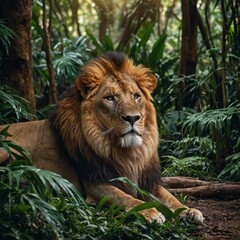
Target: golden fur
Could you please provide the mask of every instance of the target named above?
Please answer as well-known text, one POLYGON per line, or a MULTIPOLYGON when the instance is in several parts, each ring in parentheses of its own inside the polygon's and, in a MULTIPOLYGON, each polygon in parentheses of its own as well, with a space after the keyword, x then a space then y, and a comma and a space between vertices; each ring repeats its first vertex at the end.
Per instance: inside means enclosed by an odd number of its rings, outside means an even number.
MULTIPOLYGON (((188 208, 181 203, 161 185, 160 168, 158 153, 158 130, 156 120, 156 113, 152 101, 151 95, 157 84, 157 79, 149 69, 139 65, 135 66, 129 58, 123 54, 113 52, 96 59, 84 66, 76 82, 64 95, 57 105, 55 110, 49 120, 32 122, 25 124, 12 124, 9 129, 15 137, 16 142, 27 148, 33 155, 36 166, 56 171, 79 186, 76 180, 77 177, 88 202, 99 202, 105 195, 109 195, 109 204, 116 201, 121 205, 125 205, 127 210, 143 202, 132 188, 118 181, 109 181, 118 177, 126 177, 141 188, 151 192, 164 204, 168 206, 173 210, 184 207, 187 209, 182 213, 182 217, 195 222, 202 222, 203 218, 201 212, 193 208, 188 208), (25 133, 29 133, 28 138, 25 133)), ((149 220, 156 220, 161 223, 165 220, 164 216, 154 208, 140 212, 149 220)))
POLYGON ((78 159, 76 154, 79 149, 83 157, 87 161, 97 161, 99 157, 105 162, 113 166, 118 176, 124 176, 135 182, 138 182, 139 175, 149 164, 152 157, 156 154, 158 142, 158 133, 156 121, 156 114, 152 103, 150 94, 156 86, 156 78, 150 70, 139 66, 135 67, 130 59, 124 58, 122 66, 118 68, 106 58, 101 58, 87 65, 82 69, 83 73, 78 78, 76 82, 76 87, 71 90, 69 95, 59 102, 54 118, 52 120, 54 128, 59 129, 66 148, 72 159, 78 159), (124 140, 122 137, 129 126, 128 122, 122 120, 122 116, 127 116, 130 115, 141 115, 141 119, 135 124, 140 136, 133 136, 132 140, 134 145, 134 140, 142 142, 140 146, 134 147, 128 145, 124 147, 124 140), (115 103, 112 103, 103 97, 114 96, 119 96, 115 103), (134 99, 134 94, 141 96, 137 99, 134 99), (79 97, 79 90, 81 94, 79 97))
MULTIPOLYGON (((71 159, 79 177, 85 188, 86 195, 89 202, 99 201, 105 195, 109 194, 113 198, 110 202, 116 200, 130 208, 140 203, 135 192, 130 187, 118 182, 108 182, 113 178, 125 176, 139 186, 154 194, 164 203, 174 209, 184 206, 161 186, 160 169, 158 154, 158 132, 156 120, 156 113, 152 101, 151 94, 157 84, 157 79, 149 69, 139 65, 135 66, 132 61, 123 54, 115 53, 108 53, 84 66, 74 85, 58 104, 54 114, 50 120, 53 128, 69 159, 71 159)), ((152 209, 142 213, 149 219, 156 219, 160 222, 164 221, 164 216, 152 209)), ((195 221, 202 221, 202 214, 197 209, 190 209, 185 212, 191 212, 195 221)))

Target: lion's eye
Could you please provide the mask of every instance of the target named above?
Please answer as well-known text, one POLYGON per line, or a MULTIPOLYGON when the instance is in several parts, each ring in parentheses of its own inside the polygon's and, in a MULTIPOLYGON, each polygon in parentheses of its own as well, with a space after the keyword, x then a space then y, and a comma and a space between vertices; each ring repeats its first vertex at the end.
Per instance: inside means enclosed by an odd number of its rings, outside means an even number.
POLYGON ((140 98, 141 96, 139 94, 135 93, 133 97, 134 97, 135 100, 140 98))
POLYGON ((109 96, 104 97, 109 101, 111 102, 115 100, 114 96, 113 95, 109 95, 109 96))

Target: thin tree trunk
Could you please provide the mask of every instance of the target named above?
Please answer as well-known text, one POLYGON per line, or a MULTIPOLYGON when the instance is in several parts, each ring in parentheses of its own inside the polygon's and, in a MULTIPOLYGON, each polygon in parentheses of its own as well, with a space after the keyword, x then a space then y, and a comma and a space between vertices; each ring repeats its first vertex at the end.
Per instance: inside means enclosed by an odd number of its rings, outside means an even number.
POLYGON ((226 27, 227 23, 227 19, 225 7, 224 0, 221 0, 221 9, 223 18, 222 27, 222 49, 221 70, 221 79, 222 97, 222 106, 224 109, 227 105, 226 92, 226 84, 225 86, 226 76, 225 72, 226 70, 226 39, 227 31, 226 27))
MULTIPOLYGON (((179 69, 179 76, 187 76, 192 75, 196 73, 197 57, 197 9, 196 5, 198 0, 191 1, 193 0, 181 0, 182 8, 182 36, 181 55, 179 69)), ((178 109, 180 109, 184 106, 189 107, 193 107, 198 99, 198 91, 196 90, 193 92, 188 92, 187 89, 190 83, 186 77, 180 85, 180 94, 177 106, 178 109)))
MULTIPOLYGON (((211 84, 216 86, 216 89, 214 99, 210 99, 210 104, 211 108, 221 108, 223 105, 222 88, 221 73, 220 75, 218 71, 216 67, 216 72, 214 75, 214 80, 215 82, 211 84)), ((209 17, 210 13, 209 12, 210 0, 206 0, 205 7, 205 19, 208 33, 209 39, 211 43, 212 48, 214 49, 215 47, 214 40, 213 42, 211 27, 209 21, 209 17)))
POLYGON ((109 27, 109 18, 113 10, 113 6, 112 1, 93 0, 93 1, 96 5, 98 9, 99 21, 99 40, 102 41, 106 35, 109 27))
MULTIPOLYGON (((51 22, 49 19, 49 25, 47 28, 46 11, 46 4, 45 0, 43 0, 43 22, 44 40, 44 48, 46 55, 47 66, 49 75, 50 89, 49 95, 50 93, 49 99, 50 103, 56 103, 57 99, 57 89, 56 82, 54 76, 54 72, 52 60, 51 46, 50 43, 50 34, 49 30, 51 30, 51 22)), ((52 14, 52 0, 49 0, 49 15, 51 18, 52 14)))
POLYGON ((155 23, 156 17, 156 11, 158 11, 158 3, 154 0, 147 0, 145 1, 138 1, 136 4, 135 11, 131 9, 132 14, 130 14, 127 18, 122 35, 120 39, 119 44, 117 49, 122 50, 127 44, 130 39, 131 39, 132 35, 136 34, 137 32, 145 21, 149 18, 155 23))
POLYGON ((168 8, 165 15, 165 22, 164 27, 162 32, 164 35, 167 31, 168 23, 172 16, 173 18, 174 14, 174 11, 173 11, 176 5, 177 0, 174 0, 171 6, 169 7, 168 8))
MULTIPOLYGON (((240 54, 240 48, 239 44, 240 40, 240 5, 239 1, 237 1, 231 0, 232 17, 233 21, 234 31, 234 41, 233 54, 237 56, 239 56, 240 54)), ((238 72, 238 77, 235 82, 237 99, 240 101, 240 83, 238 80, 240 77, 240 59, 233 58, 235 59, 231 61, 235 62, 234 63, 235 71, 238 72)))
POLYGON ((72 21, 73 25, 76 25, 76 29, 79 36, 81 36, 80 25, 78 20, 78 16, 79 2, 78 0, 73 0, 71 5, 72 7, 72 21))
POLYGON ((108 26, 108 20, 107 15, 108 17, 108 13, 107 9, 108 10, 106 6, 106 3, 100 0, 93 0, 94 3, 98 6, 99 14, 98 13, 99 17, 99 40, 102 41, 106 35, 108 26))
POLYGON ((64 33, 67 38, 69 38, 69 36, 68 29, 64 20, 64 18, 61 7, 59 4, 59 1, 58 0, 54 0, 54 14, 59 22, 61 26, 63 26, 64 33))
MULTIPOLYGON (((211 38, 209 35, 209 31, 207 31, 207 29, 204 25, 203 21, 199 12, 198 10, 197 12, 198 26, 201 33, 204 44, 205 44, 206 50, 208 50, 212 59, 213 63, 213 73, 214 79, 218 79, 218 71, 217 73, 218 65, 217 58, 215 52, 210 49, 213 49, 214 47, 212 44, 211 38)), ((212 106, 212 108, 217 108, 218 104, 216 100, 215 94, 209 94, 209 98, 210 106, 212 106)), ((207 21, 208 23, 208 20, 207 21)))
POLYGON ((0 19, 5 19, 6 25, 14 31, 18 36, 12 40, 8 56, 6 56, 1 67, 0 82, 18 91, 20 95, 28 101, 30 106, 30 110, 34 113, 35 109, 35 101, 33 84, 32 77, 32 62, 31 39, 31 28, 32 6, 32 0, 17 0, 13 1, 5 0, 1 0, 0 6, 0 19))

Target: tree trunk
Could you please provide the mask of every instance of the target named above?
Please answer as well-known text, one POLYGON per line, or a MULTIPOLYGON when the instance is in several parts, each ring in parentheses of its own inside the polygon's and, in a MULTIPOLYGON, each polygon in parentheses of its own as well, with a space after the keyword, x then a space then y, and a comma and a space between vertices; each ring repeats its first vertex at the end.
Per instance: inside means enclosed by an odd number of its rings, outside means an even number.
MULTIPOLYGON (((201 33, 204 44, 210 55, 212 59, 213 65, 212 64, 213 73, 213 77, 214 81, 218 79, 219 77, 218 70, 217 72, 218 67, 218 63, 216 55, 217 54, 213 51, 210 50, 214 48, 213 42, 209 30, 209 23, 207 15, 207 8, 209 7, 205 7, 205 12, 206 24, 206 28, 199 12, 200 11, 197 11, 198 27, 201 33)), ((211 108, 215 109, 216 108, 218 107, 218 103, 216 98, 215 93, 210 93, 209 91, 209 101, 211 108)), ((206 5, 208 2, 207 0, 207 2, 206 5)))
POLYGON ((76 24, 76 29, 79 37, 80 36, 82 35, 80 29, 80 25, 78 20, 78 16, 79 2, 78 0, 73 0, 71 5, 72 11, 72 23, 74 27, 76 24))
POLYGON ((109 0, 108 1, 98 0, 93 0, 93 1, 96 5, 98 10, 99 20, 99 40, 102 41, 103 41, 108 31, 109 25, 110 20, 114 21, 113 20, 113 18, 111 19, 110 18, 113 11, 113 2, 109 0))
MULTIPOLYGON (((64 37, 65 37, 69 38, 69 34, 67 26, 65 22, 65 18, 63 17, 65 17, 63 13, 64 11, 63 7, 61 6, 58 0, 54 0, 54 4, 53 13, 56 18, 58 22, 61 27, 61 28, 59 29, 63 29, 63 31, 64 37)), ((60 30, 58 31, 60 36, 61 34, 62 36, 62 31, 60 30)))
POLYGON ((222 25, 222 51, 221 68, 221 81, 222 99, 222 106, 220 107, 226 108, 227 106, 226 88, 226 67, 226 57, 227 51, 226 47, 227 29, 227 18, 225 6, 224 0, 221 0, 221 9, 223 18, 222 25))
POLYGON ((31 28, 32 6, 32 0, 1 0, 0 15, 0 19, 4 19, 7 26, 13 30, 18 36, 12 41, 10 49, 9 54, 3 62, 0 82, 18 91, 21 97, 25 98, 29 103, 31 112, 34 112, 35 108, 35 101, 33 84, 32 77, 32 63, 31 40, 31 28))
POLYGON ((124 29, 117 48, 118 50, 122 50, 127 44, 133 35, 136 34, 144 22, 149 18, 154 24, 155 22, 157 13, 159 4, 154 0, 148 0, 144 1, 139 1, 137 2, 135 7, 132 7, 131 12, 127 17, 124 27, 124 29))
MULTIPOLYGON (((182 35, 181 56, 179 68, 179 77, 184 76, 183 77, 195 74, 196 73, 197 55, 197 9, 196 5, 198 0, 190 1, 192 0, 182 0, 182 35)), ((191 82, 186 77, 179 87, 180 91, 177 106, 177 108, 180 109, 184 106, 185 107, 193 107, 198 99, 198 91, 188 92, 188 87, 191 82)))
POLYGON ((57 87, 56 82, 54 76, 54 72, 52 59, 52 55, 50 41, 51 26, 52 6, 52 0, 49 0, 49 25, 47 28, 46 11, 46 4, 45 0, 43 0, 43 21, 44 41, 44 48, 46 55, 46 59, 49 77, 50 87, 49 98, 49 102, 52 103, 56 103, 57 99, 57 87))
MULTIPOLYGON (((222 75, 225 79, 225 74, 224 69, 222 72, 217 69, 220 67, 216 66, 216 63, 218 62, 214 62, 214 64, 215 68, 213 69, 214 75, 214 81, 211 85, 216 86, 215 95, 213 99, 210 95, 210 107, 214 109, 217 108, 222 108, 225 103, 224 102, 226 99, 225 93, 225 89, 223 89, 223 85, 222 75)), ((212 13, 209 11, 211 2, 211 0, 207 0, 205 3, 205 20, 208 32, 209 40, 211 44, 211 48, 214 49, 215 47, 212 35, 212 31, 209 19, 212 13)), ((225 38, 226 30, 227 29, 223 29, 222 34, 222 41, 224 35, 224 42, 221 43, 225 45, 225 38)), ((221 25, 225 28, 226 20, 225 12, 224 14, 222 11, 223 17, 223 25, 221 25)), ((225 47, 221 50, 224 50, 224 53, 222 55, 222 59, 225 58, 225 47)), ((214 54, 212 50, 210 54, 214 54)), ((223 10, 222 7, 221 5, 221 10, 223 10)))

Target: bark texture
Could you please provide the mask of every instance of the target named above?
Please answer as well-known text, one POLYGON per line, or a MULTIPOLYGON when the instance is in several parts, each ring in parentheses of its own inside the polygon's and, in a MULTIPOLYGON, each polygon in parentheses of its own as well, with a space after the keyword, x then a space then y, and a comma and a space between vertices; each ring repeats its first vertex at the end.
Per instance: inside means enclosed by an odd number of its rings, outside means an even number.
POLYGON ((49 77, 50 88, 49 97, 49 102, 52 103, 56 103, 57 99, 57 84, 55 79, 54 74, 53 64, 51 47, 50 38, 51 29, 52 15, 52 0, 49 0, 49 23, 47 27, 46 5, 46 1, 44 0, 43 1, 43 8, 42 6, 43 12, 43 17, 42 22, 43 26, 44 38, 44 48, 46 55, 46 59, 49 77))
POLYGON ((0 19, 5 20, 6 25, 14 31, 17 35, 19 36, 12 41, 8 57, 6 55, 2 66, 0 78, 0 82, 18 91, 20 95, 24 98, 29 101, 32 112, 35 108, 35 104, 34 91, 32 79, 32 63, 31 40, 31 27, 32 5, 32 0, 1 0, 0 15, 0 19))
MULTIPOLYGON (((197 57, 197 8, 196 3, 197 5, 197 0, 181 0, 182 8, 182 36, 181 55, 179 67, 179 77, 185 76, 183 77, 192 75, 196 73, 197 57)), ((179 85, 180 90, 178 94, 179 95, 177 103, 177 108, 180 109, 183 107, 193 107, 198 99, 198 92, 194 91, 192 92, 188 91, 189 85, 191 84, 190 80, 186 77, 179 85)))
POLYGON ((239 197, 240 195, 240 183, 234 182, 235 183, 230 182, 226 183, 220 182, 211 182, 198 180, 186 177, 163 177, 162 179, 165 184, 166 184, 169 191, 173 193, 182 193, 185 195, 189 195, 194 197, 209 198, 235 197, 239 197))

